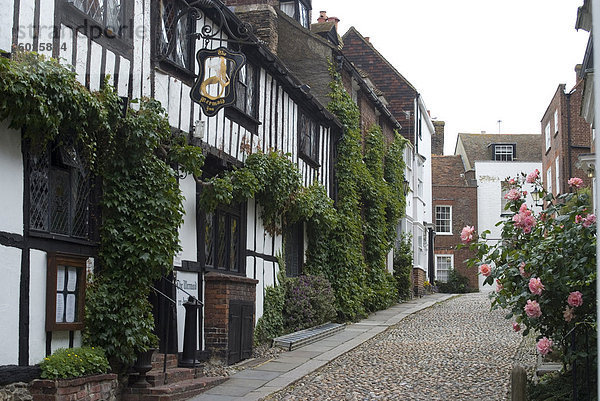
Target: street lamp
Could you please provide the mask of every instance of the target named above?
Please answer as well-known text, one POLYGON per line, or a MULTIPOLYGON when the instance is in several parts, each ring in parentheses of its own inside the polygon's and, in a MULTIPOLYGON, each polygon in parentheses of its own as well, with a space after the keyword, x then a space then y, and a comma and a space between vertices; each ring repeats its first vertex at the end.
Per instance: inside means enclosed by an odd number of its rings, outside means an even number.
POLYGON ((543 206, 543 194, 541 190, 534 190, 531 194, 533 200, 536 206, 540 207, 543 206))

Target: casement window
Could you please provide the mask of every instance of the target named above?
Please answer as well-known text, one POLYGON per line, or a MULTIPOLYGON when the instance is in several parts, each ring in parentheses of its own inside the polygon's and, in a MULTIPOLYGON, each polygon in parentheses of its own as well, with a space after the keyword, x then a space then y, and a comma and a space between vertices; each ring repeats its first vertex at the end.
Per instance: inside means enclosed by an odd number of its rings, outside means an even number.
POLYGON ((319 125, 302 112, 298 120, 299 144, 300 155, 314 164, 319 164, 319 125))
POLYGON ((304 240, 303 223, 297 223, 292 225, 286 229, 284 241, 285 241, 285 249, 286 277, 296 277, 302 274, 302 270, 304 251, 304 240))
POLYGON ((203 219, 203 229, 202 233, 204 246, 203 248, 204 264, 207 269, 239 274, 245 273, 244 257, 243 253, 244 249, 243 234, 242 206, 239 205, 231 207, 219 207, 213 212, 204 214, 203 219))
POLYGON ((452 235, 452 207, 447 205, 436 205, 435 208, 435 220, 436 234, 445 235, 452 235))
POLYGON ((130 49, 131 43, 133 39, 133 27, 131 21, 131 17, 133 13, 133 0, 63 0, 62 17, 64 23, 74 28, 80 33, 89 37, 101 43, 107 43, 107 41, 123 50, 130 49))
POLYGON ((558 112, 558 108, 554 113, 554 129, 555 135, 558 134, 559 130, 559 125, 558 112))
POLYGON ((516 156, 516 144, 492 144, 493 154, 493 160, 498 161, 513 161, 516 156))
POLYGON ((80 152, 72 144, 64 144, 60 146, 51 145, 46 149, 38 153, 30 152, 28 163, 29 217, 29 235, 49 235, 60 238, 86 240, 90 239, 90 175, 80 152))
POLYGON ((295 0, 291 1, 280 1, 280 9, 286 14, 300 23, 304 27, 308 29, 310 28, 309 11, 311 10, 310 3, 303 0, 295 0))
POLYGON ((46 331, 60 331, 81 330, 84 326, 84 309, 86 274, 86 265, 87 257, 50 253, 48 256, 46 290, 46 331))
POLYGON ((454 269, 453 262, 453 255, 436 255, 435 265, 436 269, 436 280, 442 282, 447 282, 449 278, 450 271, 454 269))
POLYGON ((255 118, 257 117, 257 96, 258 92, 256 87, 257 83, 257 68, 248 62, 241 68, 238 75, 238 79, 236 83, 236 100, 235 107, 240 111, 248 116, 255 118))
POLYGON ((176 22, 176 18, 183 10, 185 6, 184 2, 180 0, 159 0, 157 3, 159 19, 158 20, 160 25, 157 27, 158 39, 157 37, 158 47, 161 55, 167 55, 167 62, 172 64, 189 72, 194 68, 193 60, 194 42, 190 35, 193 29, 192 25, 195 20, 189 14, 181 18, 176 22))
POLYGON ((551 147, 551 135, 550 122, 548 122, 545 127, 545 150, 548 151, 551 147))

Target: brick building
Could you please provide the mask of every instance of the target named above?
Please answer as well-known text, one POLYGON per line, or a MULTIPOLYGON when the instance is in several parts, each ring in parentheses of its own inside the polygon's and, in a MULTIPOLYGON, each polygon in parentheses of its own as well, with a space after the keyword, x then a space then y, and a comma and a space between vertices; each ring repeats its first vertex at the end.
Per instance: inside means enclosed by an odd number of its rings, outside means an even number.
POLYGON ((543 137, 542 150, 542 168, 541 172, 546 190, 555 194, 569 192, 568 179, 572 177, 579 177, 583 179, 586 186, 591 185, 591 179, 579 162, 579 157, 591 153, 590 145, 592 134, 592 130, 589 123, 581 115, 582 102, 585 84, 585 80, 579 78, 580 64, 576 67, 577 83, 568 93, 564 84, 559 85, 541 120, 541 132, 543 137))

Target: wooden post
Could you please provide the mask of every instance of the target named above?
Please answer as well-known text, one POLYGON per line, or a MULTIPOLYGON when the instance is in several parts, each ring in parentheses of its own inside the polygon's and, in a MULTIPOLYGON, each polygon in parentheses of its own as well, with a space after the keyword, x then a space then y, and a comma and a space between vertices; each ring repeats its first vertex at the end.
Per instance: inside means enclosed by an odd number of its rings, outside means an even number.
POLYGON ((527 375, 526 370, 521 366, 517 365, 513 367, 511 374, 511 401, 526 401, 526 393, 527 375))

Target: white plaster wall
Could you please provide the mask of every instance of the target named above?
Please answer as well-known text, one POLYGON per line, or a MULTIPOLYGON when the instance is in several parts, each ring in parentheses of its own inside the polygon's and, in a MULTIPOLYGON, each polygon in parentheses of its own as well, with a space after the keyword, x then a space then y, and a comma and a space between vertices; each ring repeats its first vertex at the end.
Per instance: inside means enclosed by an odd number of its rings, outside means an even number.
POLYGON ((29 341, 30 351, 29 356, 31 365, 40 362, 45 357, 46 345, 45 317, 46 305, 46 287, 47 265, 47 256, 46 252, 35 250, 30 250, 30 304, 29 308, 30 318, 30 324, 29 341))
POLYGON ((179 262, 175 265, 181 266, 180 260, 184 260, 197 261, 196 221, 196 182, 192 176, 189 176, 179 181, 180 188, 185 199, 183 204, 185 212, 183 225, 179 229, 179 238, 182 249, 181 253, 178 256, 179 262))
POLYGON ((0 365, 14 364, 18 364, 19 334, 18 330, 19 324, 19 298, 21 259, 21 250, 17 248, 4 247, 0 245, 0 269, 4 278, 0 282, 0 315, 1 319, 0 328, 0 337, 2 340, 2 345, 0 348, 0 365))
POLYGON ((20 132, 16 130, 8 129, 8 122, 4 121, 0 123, 0 188, 2 188, 2 196, 0 196, 0 231, 3 231, 23 235, 23 164, 21 148, 21 137, 20 132))
MULTIPOLYGON (((501 216, 502 208, 501 182, 511 178, 516 177, 522 172, 528 174, 536 169, 541 170, 541 162, 511 162, 489 161, 475 161, 474 165, 477 182, 478 230, 479 236, 484 231, 489 230, 488 239, 492 245, 498 241, 501 235, 501 226, 495 227, 496 223, 507 218, 501 216)), ((527 184, 522 188, 528 192, 526 200, 528 207, 536 212, 540 212, 540 207, 536 207, 533 200, 530 195, 533 189, 533 185, 527 184)), ((494 290, 496 286, 483 285, 484 277, 479 274, 479 287, 480 291, 487 292, 494 290)))

